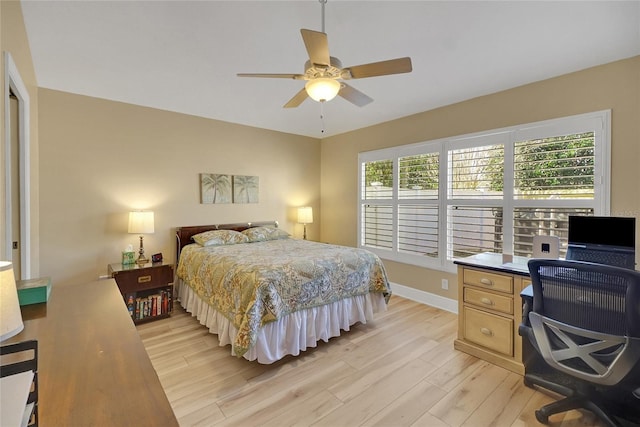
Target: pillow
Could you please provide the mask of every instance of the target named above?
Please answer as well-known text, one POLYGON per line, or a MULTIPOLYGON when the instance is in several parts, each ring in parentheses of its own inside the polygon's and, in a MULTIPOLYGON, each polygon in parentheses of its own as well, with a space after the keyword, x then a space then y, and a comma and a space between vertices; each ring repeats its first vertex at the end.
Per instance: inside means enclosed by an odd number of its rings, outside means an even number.
POLYGON ((246 243, 249 241, 247 237, 241 233, 233 230, 213 230, 197 234, 192 237, 194 241, 202 246, 209 246, 230 245, 240 243, 246 243))
POLYGON ((254 227, 242 231, 242 234, 248 237, 249 242, 255 242, 288 238, 290 235, 286 232, 277 228, 271 227, 254 227))

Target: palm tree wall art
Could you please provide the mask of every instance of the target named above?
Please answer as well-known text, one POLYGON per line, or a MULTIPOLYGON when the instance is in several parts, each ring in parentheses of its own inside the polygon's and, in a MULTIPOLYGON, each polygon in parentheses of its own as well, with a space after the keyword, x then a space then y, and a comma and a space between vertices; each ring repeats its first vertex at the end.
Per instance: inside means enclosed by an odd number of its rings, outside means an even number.
POLYGON ((258 203, 259 199, 259 176, 233 175, 233 203, 258 203))
POLYGON ((200 173, 201 204, 238 203, 236 204, 259 203, 259 176, 236 175, 205 173, 200 173))
POLYGON ((232 179, 231 175, 204 173, 200 173, 201 195, 201 204, 232 203, 232 179))

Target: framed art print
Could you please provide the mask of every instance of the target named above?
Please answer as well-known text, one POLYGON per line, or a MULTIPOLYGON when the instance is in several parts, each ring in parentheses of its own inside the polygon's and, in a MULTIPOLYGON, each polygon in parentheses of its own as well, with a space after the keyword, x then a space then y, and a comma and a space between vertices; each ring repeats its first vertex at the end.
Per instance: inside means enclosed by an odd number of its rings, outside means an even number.
POLYGON ((233 203, 258 203, 259 199, 259 176, 235 175, 233 177, 233 203))
POLYGON ((201 204, 207 204, 232 203, 232 182, 231 175, 206 173, 200 173, 201 204))

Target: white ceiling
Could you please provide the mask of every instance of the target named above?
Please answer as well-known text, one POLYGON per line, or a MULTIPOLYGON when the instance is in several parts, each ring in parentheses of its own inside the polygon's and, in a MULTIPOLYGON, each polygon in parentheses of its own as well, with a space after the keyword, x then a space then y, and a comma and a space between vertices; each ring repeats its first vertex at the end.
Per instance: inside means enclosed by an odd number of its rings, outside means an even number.
POLYGON ((407 56, 412 57, 413 73, 353 80, 349 83, 376 100, 362 109, 339 97, 324 105, 324 134, 320 104, 308 99, 298 109, 281 108, 303 85, 303 80, 239 78, 235 73, 303 73, 307 55, 299 29, 321 30, 321 6, 318 0, 282 1, 45 1, 21 0, 38 86, 311 137, 334 135, 487 94, 640 54, 640 1, 358 1, 328 0, 325 11, 330 53, 348 66, 407 56))

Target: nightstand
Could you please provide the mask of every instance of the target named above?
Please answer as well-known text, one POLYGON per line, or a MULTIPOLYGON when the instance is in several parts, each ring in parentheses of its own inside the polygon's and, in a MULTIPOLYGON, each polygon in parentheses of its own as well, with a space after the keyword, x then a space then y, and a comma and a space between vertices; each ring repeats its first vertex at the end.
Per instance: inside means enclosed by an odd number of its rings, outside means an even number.
POLYGON ((173 268, 171 264, 158 263, 141 265, 123 265, 119 262, 108 265, 108 272, 115 280, 132 319, 136 324, 169 316, 172 310, 173 296, 173 268))

